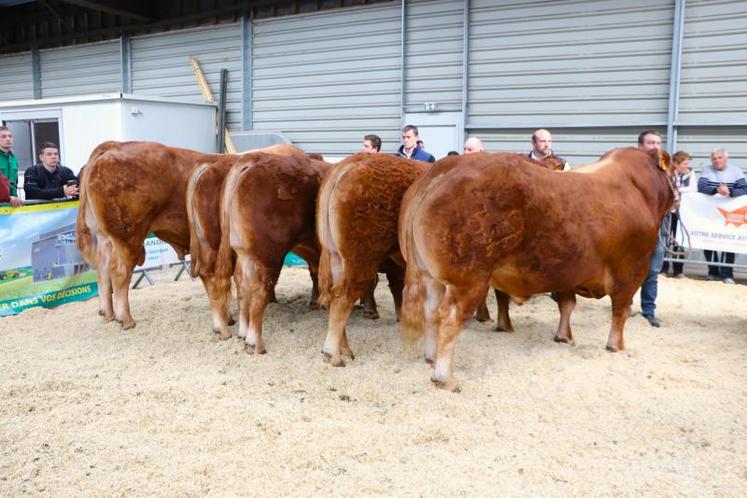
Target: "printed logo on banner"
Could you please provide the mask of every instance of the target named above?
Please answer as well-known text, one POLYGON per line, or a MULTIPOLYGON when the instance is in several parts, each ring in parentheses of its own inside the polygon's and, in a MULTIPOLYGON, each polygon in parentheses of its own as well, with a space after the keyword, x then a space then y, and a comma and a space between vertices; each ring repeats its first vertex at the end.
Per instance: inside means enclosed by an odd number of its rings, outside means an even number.
POLYGON ((717 208, 718 210, 725 219, 724 225, 732 224, 736 227, 739 227, 747 223, 747 206, 732 211, 728 211, 721 208, 717 208))

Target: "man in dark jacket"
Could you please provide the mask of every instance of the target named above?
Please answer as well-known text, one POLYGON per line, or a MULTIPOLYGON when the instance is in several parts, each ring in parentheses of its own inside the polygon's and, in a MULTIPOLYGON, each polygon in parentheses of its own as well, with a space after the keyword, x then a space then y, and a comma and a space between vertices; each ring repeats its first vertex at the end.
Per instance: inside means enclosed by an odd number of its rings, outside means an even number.
POLYGON ((78 196, 77 180, 75 174, 68 168, 59 164, 59 149, 57 145, 48 141, 41 145, 39 156, 41 163, 26 170, 24 177, 24 188, 26 199, 38 199, 49 200, 57 198, 78 196))
POLYGON ((402 131, 402 142, 403 144, 395 154, 395 156, 432 163, 435 162, 435 157, 418 146, 418 142, 419 136, 417 127, 413 125, 406 125, 402 131))

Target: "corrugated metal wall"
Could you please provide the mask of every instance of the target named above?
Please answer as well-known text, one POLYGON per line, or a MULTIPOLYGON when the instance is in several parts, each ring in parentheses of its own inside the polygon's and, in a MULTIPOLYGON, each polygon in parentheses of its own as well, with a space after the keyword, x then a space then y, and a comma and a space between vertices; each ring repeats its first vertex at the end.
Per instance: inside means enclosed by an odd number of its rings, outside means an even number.
POLYGON ((606 1, 498 2, 487 0, 471 0, 470 8, 469 94, 467 127, 474 134, 486 136, 492 150, 528 150, 532 129, 545 126, 553 131, 556 149, 574 163, 588 162, 613 146, 633 144, 640 129, 666 124, 674 8, 671 0, 633 0, 629 2, 606 1))
POLYGON ((363 135, 374 132, 382 138, 385 150, 394 150, 399 142, 400 100, 400 10, 397 4, 389 4, 258 21, 253 25, 252 110, 254 129, 279 131, 305 150, 327 154, 348 154, 359 150, 363 135))
POLYGON ((239 23, 230 24, 131 38, 132 60, 131 66, 132 78, 132 94, 174 98, 198 102, 204 102, 189 60, 190 55, 199 61, 217 103, 219 97, 221 68, 228 69, 227 104, 227 126, 231 129, 241 129, 241 78, 241 28, 239 23))
MULTIPOLYGON (((632 145, 643 128, 666 129, 675 0, 567 0, 520 2, 516 0, 469 0, 469 72, 466 132, 483 137, 491 150, 527 151, 533 128, 548 127, 554 133, 555 149, 575 164, 591 161, 614 146, 632 145)), ((364 133, 379 133, 388 152, 399 146, 400 98, 401 3, 392 3, 348 8, 255 21, 249 54, 251 80, 242 83, 242 27, 237 23, 136 37, 131 40, 133 94, 202 100, 187 57, 194 54, 201 62, 217 99, 220 68, 229 69, 228 122, 230 129, 241 129, 243 109, 248 128, 281 132, 304 149, 339 155, 357 150, 364 133)), ((725 146, 735 163, 747 168, 747 49, 747 0, 686 0, 678 126, 678 147, 694 153, 697 163, 705 161, 712 147, 725 146)), ((406 16, 404 101, 408 115, 423 109, 425 102, 436 102, 441 110, 462 110, 464 0, 406 0, 406 16)), ((41 51, 40 58, 43 97, 113 91, 121 89, 119 41, 41 51)), ((31 55, 27 53, 0 57, 0 101, 32 97, 31 55)))
POLYGON ((118 92, 121 87, 121 69, 120 44, 118 40, 77 46, 40 50, 41 86, 41 98, 118 92))
POLYGON ((0 56, 0 87, 2 90, 0 93, 0 101, 22 99, 29 99, 33 98, 32 56, 30 52, 17 54, 0 56))
POLYGON ((439 103, 439 109, 462 111, 462 91, 464 4, 463 0, 418 0, 406 2, 405 79, 406 105, 408 111, 422 110, 425 103, 439 103))
POLYGON ((721 146, 727 148, 734 163, 747 170, 747 77, 747 1, 690 0, 686 3, 682 61, 679 114, 676 121, 681 126, 678 139, 679 148, 689 150, 696 155, 696 159, 707 158, 712 148, 721 146), (741 128, 728 128, 735 124, 743 124, 741 128), (717 126, 706 128, 702 125, 717 126))

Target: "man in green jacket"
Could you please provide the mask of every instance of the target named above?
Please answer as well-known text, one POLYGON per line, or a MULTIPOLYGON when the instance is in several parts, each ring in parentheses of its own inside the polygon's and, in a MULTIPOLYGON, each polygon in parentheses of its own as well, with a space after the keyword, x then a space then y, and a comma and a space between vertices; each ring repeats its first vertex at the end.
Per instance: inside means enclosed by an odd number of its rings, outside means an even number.
POLYGON ((12 133, 9 128, 0 125, 0 173, 8 179, 10 183, 10 203, 14 208, 23 204, 17 195, 18 169, 18 162, 11 150, 12 144, 12 133))

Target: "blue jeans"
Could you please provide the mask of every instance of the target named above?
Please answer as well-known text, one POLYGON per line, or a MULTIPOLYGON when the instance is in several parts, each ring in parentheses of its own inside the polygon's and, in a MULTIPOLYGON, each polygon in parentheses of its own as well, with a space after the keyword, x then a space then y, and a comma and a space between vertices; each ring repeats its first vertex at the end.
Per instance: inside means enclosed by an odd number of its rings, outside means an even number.
POLYGON ((658 282, 657 278, 662 266, 665 255, 666 233, 665 228, 669 222, 669 215, 667 215, 661 225, 656 247, 651 255, 649 262, 649 271, 641 287, 641 294, 640 294, 642 314, 646 316, 654 316, 656 307, 655 303, 658 291, 658 282))

